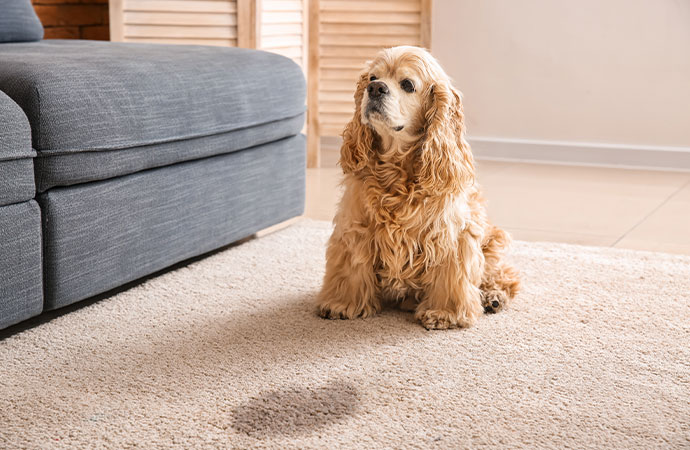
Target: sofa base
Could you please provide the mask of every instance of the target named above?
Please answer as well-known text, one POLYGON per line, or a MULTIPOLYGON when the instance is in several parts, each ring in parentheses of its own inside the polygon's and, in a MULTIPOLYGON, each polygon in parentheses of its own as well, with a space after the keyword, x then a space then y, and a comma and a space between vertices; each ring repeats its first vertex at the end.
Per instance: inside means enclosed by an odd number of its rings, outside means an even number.
POLYGON ((41 214, 37 203, 34 200, 0 207, 0 292, 0 330, 42 313, 43 307, 41 252, 41 214))
POLYGON ((43 211, 45 299, 45 309, 59 308, 109 290, 189 258, 200 255, 248 236, 259 230, 301 214, 304 209, 305 187, 305 139, 300 135, 234 153, 148 170, 118 178, 49 190, 38 197, 43 211))

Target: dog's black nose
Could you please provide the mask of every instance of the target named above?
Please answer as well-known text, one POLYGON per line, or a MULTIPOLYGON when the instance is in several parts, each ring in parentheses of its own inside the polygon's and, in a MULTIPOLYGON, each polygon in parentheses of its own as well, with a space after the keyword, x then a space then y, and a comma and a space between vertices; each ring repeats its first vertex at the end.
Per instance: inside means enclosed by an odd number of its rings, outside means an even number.
POLYGON ((389 93, 389 89, 385 83, 381 81, 372 81, 368 86, 367 90, 370 98, 378 98, 381 96, 389 93))

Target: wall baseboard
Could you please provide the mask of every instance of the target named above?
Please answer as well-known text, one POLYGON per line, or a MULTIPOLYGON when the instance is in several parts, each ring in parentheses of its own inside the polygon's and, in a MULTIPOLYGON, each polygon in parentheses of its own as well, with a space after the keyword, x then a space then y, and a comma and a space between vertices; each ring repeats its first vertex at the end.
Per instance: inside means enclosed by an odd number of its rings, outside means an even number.
MULTIPOLYGON (((559 164, 672 171, 690 171, 690 147, 642 146, 573 142, 477 137, 467 137, 476 159, 542 163, 547 164, 559 164)), ((341 137, 321 137, 322 146, 331 149, 340 148, 341 137)))
POLYGON ((545 163, 643 169, 683 171, 690 171, 690 147, 640 146, 613 144, 550 141, 478 137, 469 137, 468 140, 477 159, 486 159, 545 163))

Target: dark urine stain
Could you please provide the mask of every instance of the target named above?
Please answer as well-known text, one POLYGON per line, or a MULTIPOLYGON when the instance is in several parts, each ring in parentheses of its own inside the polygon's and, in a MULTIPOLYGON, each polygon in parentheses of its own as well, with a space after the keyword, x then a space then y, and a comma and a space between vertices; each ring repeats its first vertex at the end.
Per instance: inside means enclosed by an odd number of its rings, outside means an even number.
POLYGON ((267 437, 271 435, 292 435, 303 434, 320 429, 327 425, 341 421, 354 413, 357 408, 359 401, 358 391, 351 383, 339 381, 332 381, 322 386, 289 386, 276 390, 269 391, 251 399, 236 408, 233 413, 234 419, 232 426, 237 431, 256 438, 267 437))

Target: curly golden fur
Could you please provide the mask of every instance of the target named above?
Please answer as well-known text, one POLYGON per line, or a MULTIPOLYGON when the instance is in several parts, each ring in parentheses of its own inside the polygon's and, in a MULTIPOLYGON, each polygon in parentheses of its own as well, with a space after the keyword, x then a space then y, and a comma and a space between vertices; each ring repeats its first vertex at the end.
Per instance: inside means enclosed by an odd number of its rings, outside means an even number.
POLYGON ((472 326, 484 311, 497 312, 512 300, 520 287, 517 272, 503 260, 503 253, 510 241, 509 234, 489 223, 475 176, 472 152, 465 139, 464 115, 460 95, 436 60, 424 50, 416 47, 396 47, 382 51, 360 76, 355 93, 355 114, 344 130, 340 161, 344 174, 345 191, 334 220, 335 227, 328 244, 325 282, 317 300, 320 315, 329 319, 367 317, 379 312, 383 301, 401 302, 405 308, 414 309, 416 318, 429 330, 472 326))

